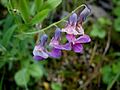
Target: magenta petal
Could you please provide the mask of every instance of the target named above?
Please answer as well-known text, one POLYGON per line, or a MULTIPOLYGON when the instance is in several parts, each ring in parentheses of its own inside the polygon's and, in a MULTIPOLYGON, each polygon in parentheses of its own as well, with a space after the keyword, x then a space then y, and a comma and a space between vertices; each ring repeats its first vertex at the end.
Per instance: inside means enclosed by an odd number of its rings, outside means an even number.
POLYGON ((83 53, 83 45, 79 43, 77 43, 73 45, 73 48, 74 52, 79 53, 83 53))
POLYGON ((74 42, 76 40, 75 35, 71 34, 67 34, 66 37, 69 42, 74 42))
POLYGON ((36 60, 43 60, 46 59, 40 56, 34 56, 32 57, 36 60))
POLYGON ((51 52, 48 53, 50 57, 56 58, 60 58, 61 54, 61 50, 60 49, 52 48, 51 52))
POLYGON ((90 37, 89 36, 84 34, 85 35, 81 36, 78 38, 77 39, 75 42, 76 43, 87 43, 91 41, 90 37))

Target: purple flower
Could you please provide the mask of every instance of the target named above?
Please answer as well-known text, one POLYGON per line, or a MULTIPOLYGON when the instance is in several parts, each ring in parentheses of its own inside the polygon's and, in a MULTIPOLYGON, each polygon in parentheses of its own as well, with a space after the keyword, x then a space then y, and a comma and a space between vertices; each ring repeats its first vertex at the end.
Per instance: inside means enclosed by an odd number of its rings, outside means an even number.
POLYGON ((44 35, 41 36, 39 44, 38 44, 34 47, 33 54, 34 56, 32 57, 36 60, 42 60, 48 58, 47 50, 44 48, 46 47, 44 47, 47 41, 48 37, 45 33, 44 35))
POLYGON ((68 34, 72 34, 77 35, 81 34, 77 31, 76 30, 77 18, 77 14, 75 13, 73 13, 69 18, 67 25, 66 24, 65 28, 62 29, 62 32, 66 32, 68 34))
POLYGON ((82 24, 86 19, 86 18, 90 13, 91 11, 89 7, 87 5, 80 14, 79 14, 77 23, 76 28, 76 30, 80 33, 81 31, 81 34, 84 34, 84 29, 82 28, 82 24))
POLYGON ((70 43, 71 48, 74 52, 81 53, 83 53, 83 44, 86 43, 90 42, 91 40, 89 36, 84 34, 84 35, 81 36, 76 39, 75 35, 69 34, 67 34, 66 37, 67 38, 69 45, 70 43))
POLYGON ((70 46, 68 45, 70 44, 66 44, 64 45, 60 44, 61 36, 61 32, 60 28, 57 28, 55 32, 55 34, 53 38, 51 40, 49 45, 52 47, 57 48, 55 49, 66 50, 71 50, 70 46))
POLYGON ((64 26, 66 27, 62 29, 62 32, 66 32, 68 34, 79 35, 83 35, 84 33, 84 29, 82 27, 82 22, 84 22, 85 21, 87 16, 89 15, 91 11, 89 7, 87 5, 79 15, 78 17, 76 13, 74 13, 70 16, 66 26, 64 26))
POLYGON ((61 55, 61 47, 60 46, 62 45, 59 45, 59 42, 61 38, 61 31, 58 27, 55 32, 55 34, 53 38, 51 40, 49 46, 51 46, 52 47, 51 52, 48 53, 50 57, 57 58, 59 58, 61 55))

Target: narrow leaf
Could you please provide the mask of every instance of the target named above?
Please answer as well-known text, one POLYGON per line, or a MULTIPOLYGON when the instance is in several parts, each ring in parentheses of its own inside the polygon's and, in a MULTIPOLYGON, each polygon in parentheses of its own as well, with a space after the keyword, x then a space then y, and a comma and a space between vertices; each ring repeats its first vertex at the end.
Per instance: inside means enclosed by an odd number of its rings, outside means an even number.
POLYGON ((30 14, 29 7, 29 3, 28 5, 27 0, 19 0, 19 6, 21 13, 22 16, 24 21, 27 23, 29 20, 30 14))
POLYGON ((34 25, 34 24, 42 22, 47 16, 49 12, 49 9, 45 9, 41 11, 32 19, 31 23, 34 25))
POLYGON ((54 9, 55 8, 63 1, 61 0, 47 0, 44 6, 44 8, 54 9))
POLYGON ((38 12, 42 6, 43 4, 43 0, 35 0, 35 10, 38 12))
POLYGON ((13 33, 15 30, 17 26, 15 25, 13 26, 7 30, 4 34, 2 41, 2 45, 6 47, 8 44, 13 34, 13 33))

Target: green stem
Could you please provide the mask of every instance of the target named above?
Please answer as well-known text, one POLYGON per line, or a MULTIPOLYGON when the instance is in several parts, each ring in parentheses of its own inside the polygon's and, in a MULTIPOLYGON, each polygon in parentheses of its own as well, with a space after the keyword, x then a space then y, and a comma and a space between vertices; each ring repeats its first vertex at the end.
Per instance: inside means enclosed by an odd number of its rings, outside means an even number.
POLYGON ((42 32, 52 27, 53 26, 54 26, 60 23, 65 21, 73 12, 75 12, 80 8, 84 6, 85 7, 87 6, 84 4, 79 6, 74 10, 73 10, 70 14, 59 21, 52 24, 47 27, 37 31, 25 33, 22 34, 34 34, 42 32))

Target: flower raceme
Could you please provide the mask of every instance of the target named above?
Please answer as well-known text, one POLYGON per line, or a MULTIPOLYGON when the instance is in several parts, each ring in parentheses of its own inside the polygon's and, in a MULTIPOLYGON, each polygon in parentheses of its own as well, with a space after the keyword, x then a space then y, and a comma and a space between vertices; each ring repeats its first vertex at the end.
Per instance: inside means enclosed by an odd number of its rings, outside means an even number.
POLYGON ((50 41, 49 45, 50 49, 50 51, 49 51, 45 48, 46 46, 47 41, 48 37, 46 34, 42 35, 38 44, 34 47, 33 54, 34 56, 32 57, 36 60, 43 60, 48 58, 49 57, 56 58, 60 58, 62 54, 62 50, 66 50, 68 51, 72 50, 77 53, 83 53, 83 44, 88 43, 91 41, 90 37, 88 35, 84 34, 84 29, 82 28, 82 24, 85 20, 88 15, 89 15, 90 11, 90 10, 88 6, 86 6, 84 10, 78 15, 75 13, 74 13, 70 16, 66 25, 65 28, 61 29, 60 28, 56 28, 55 33, 51 40, 50 41), (66 34, 67 43, 63 44, 60 43, 60 42, 62 38, 61 34, 65 32, 66 34))

